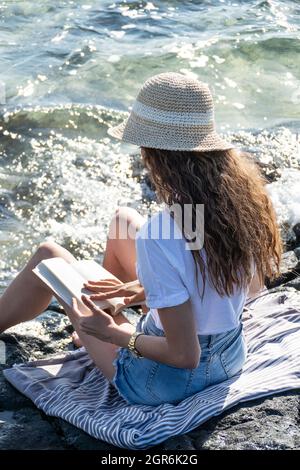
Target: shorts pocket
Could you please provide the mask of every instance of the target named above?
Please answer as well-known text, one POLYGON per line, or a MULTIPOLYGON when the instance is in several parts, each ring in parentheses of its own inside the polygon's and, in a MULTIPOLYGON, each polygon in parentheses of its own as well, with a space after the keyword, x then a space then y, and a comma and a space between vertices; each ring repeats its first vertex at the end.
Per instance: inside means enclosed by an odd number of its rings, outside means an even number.
POLYGON ((194 374, 194 369, 184 369, 171 366, 156 362, 150 370, 146 384, 146 389, 149 394, 160 403, 176 403, 182 400, 186 397, 186 392, 188 389, 194 374))
POLYGON ((247 352, 245 340, 243 332, 241 332, 238 337, 237 337, 228 344, 226 348, 221 351, 220 356, 220 360, 228 379, 232 377, 240 372, 246 360, 247 352))
POLYGON ((119 348, 115 359, 113 363, 115 366, 116 364, 117 363, 122 364, 123 369, 126 370, 130 367, 134 360, 135 359, 136 359, 134 355, 126 348, 119 348))

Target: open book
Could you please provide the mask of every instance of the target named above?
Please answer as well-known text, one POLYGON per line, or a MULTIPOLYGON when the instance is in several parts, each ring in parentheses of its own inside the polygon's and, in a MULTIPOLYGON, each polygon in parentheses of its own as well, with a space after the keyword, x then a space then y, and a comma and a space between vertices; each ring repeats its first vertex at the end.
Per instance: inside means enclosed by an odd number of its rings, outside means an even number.
MULTIPOLYGON (((95 261, 91 260, 79 260, 72 263, 68 263, 62 258, 57 257, 44 260, 37 265, 32 271, 59 297, 58 300, 62 299, 67 305, 72 306, 72 296, 77 299, 79 309, 83 312, 88 310, 81 298, 82 294, 90 295, 94 293, 83 287, 84 283, 89 280, 97 281, 105 279, 118 279, 112 274, 95 261)), ((117 315, 122 309, 142 304, 142 302, 135 304, 129 304, 125 305, 124 301, 124 297, 116 297, 112 299, 94 301, 95 304, 102 309, 108 309, 112 315, 117 315)), ((132 286, 139 283, 137 280, 126 284, 128 286, 132 286)))

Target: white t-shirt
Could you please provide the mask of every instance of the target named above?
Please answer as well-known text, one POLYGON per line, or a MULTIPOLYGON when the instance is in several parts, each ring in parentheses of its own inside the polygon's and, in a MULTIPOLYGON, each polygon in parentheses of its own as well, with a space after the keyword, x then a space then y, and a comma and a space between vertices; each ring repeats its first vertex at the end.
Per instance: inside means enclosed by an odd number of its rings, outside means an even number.
MULTIPOLYGON (((137 233, 136 242, 137 259, 136 266, 137 276, 145 290, 146 304, 150 310, 148 314, 152 315, 157 327, 163 330, 157 310, 159 308, 170 307, 179 305, 190 299, 197 326, 197 333, 201 335, 215 334, 225 332, 238 326, 240 317, 248 292, 244 290, 238 290, 231 296, 220 296, 211 284, 206 276, 205 294, 201 300, 202 286, 202 276, 198 268, 198 276, 199 290, 197 289, 194 259, 190 250, 186 248, 187 244, 179 228, 166 208, 153 216, 145 223, 137 233), (171 236, 165 237, 169 230, 164 230, 167 225, 171 227, 171 236)), ((202 248, 201 253, 205 255, 202 248)))

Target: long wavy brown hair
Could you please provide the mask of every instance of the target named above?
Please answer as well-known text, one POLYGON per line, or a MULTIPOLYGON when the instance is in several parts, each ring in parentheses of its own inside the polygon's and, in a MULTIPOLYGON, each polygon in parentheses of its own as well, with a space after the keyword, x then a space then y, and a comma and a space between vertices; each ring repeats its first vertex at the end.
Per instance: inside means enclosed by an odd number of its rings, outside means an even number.
MULTIPOLYGON (((279 275, 279 268, 282 251, 282 244, 274 210, 265 187, 265 181, 251 155, 236 149, 203 152, 197 151, 173 151, 141 147, 142 157, 159 200, 170 206, 179 203, 183 211, 185 203, 193 206, 193 214, 196 214, 196 204, 204 204, 204 243, 203 247, 205 251, 208 277, 214 287, 220 295, 232 295, 236 288, 247 288, 252 280, 254 265, 261 286, 267 278, 272 279, 279 275)), ((206 282, 205 263, 200 250, 191 250, 197 267, 198 264, 203 280, 203 296, 206 282)))

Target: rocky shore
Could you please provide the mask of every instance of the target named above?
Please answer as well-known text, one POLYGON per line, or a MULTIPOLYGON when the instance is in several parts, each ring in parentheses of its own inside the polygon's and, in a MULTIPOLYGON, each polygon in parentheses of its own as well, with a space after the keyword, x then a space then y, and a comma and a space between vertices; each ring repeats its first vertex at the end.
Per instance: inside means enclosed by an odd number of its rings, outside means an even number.
MULTIPOLYGON (((291 391, 261 399, 250 401, 237 406, 217 417, 211 419, 194 430, 185 435, 172 437, 154 449, 159 451, 165 450, 222 449, 300 449, 299 411, 300 399, 299 391, 291 391)), ((95 439, 61 419, 47 416, 36 408, 33 403, 13 388, 4 378, 0 372, 0 449, 78 449, 115 450, 114 446, 95 439)), ((16 362, 22 362, 32 359, 37 359, 73 348, 70 339, 71 325, 57 303, 52 303, 47 310, 38 319, 12 328, 0 336, 6 347, 6 365, 0 365, 0 371, 16 362)), ((284 254, 282 268, 283 274, 279 281, 268 287, 280 291, 287 286, 291 289, 300 290, 300 273, 299 248, 284 254)), ((134 314, 128 311, 129 316, 134 314)))

